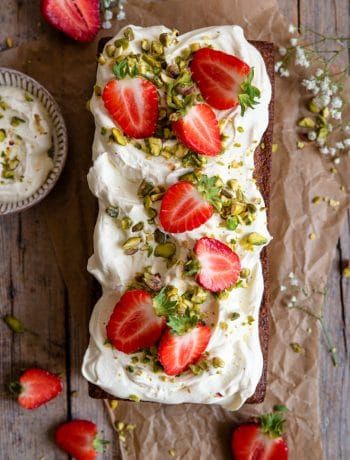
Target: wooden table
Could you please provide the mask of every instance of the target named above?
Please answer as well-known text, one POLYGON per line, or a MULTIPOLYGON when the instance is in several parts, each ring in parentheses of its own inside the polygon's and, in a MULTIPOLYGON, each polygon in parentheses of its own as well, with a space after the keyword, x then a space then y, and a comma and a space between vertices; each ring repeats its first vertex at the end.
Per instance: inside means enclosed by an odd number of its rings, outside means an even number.
MULTIPOLYGON (((0 323, 0 381, 2 386, 16 376, 21 368, 25 368, 33 362, 40 362, 42 367, 62 372, 66 377, 66 393, 38 412, 28 413, 20 409, 14 400, 2 396, 0 418, 0 457, 4 460, 19 460, 60 459, 67 458, 46 435, 48 430, 52 433, 55 426, 68 418, 88 418, 94 420, 104 430, 106 438, 112 440, 114 436, 101 402, 89 399, 87 395, 87 384, 80 375, 81 359, 86 343, 78 343, 74 339, 74 329, 78 312, 68 310, 66 289, 59 271, 51 242, 47 238, 46 222, 41 218, 41 205, 21 214, 0 218, 0 305, 1 315, 10 313, 22 319, 27 328, 40 332, 40 338, 29 333, 13 336, 4 324, 0 323)), ((348 460, 350 456, 350 422, 346 409, 349 396, 349 354, 350 283, 341 276, 341 268, 344 261, 350 259, 350 214, 348 213, 341 236, 334 251, 334 259, 329 277, 330 294, 326 306, 326 313, 342 364, 337 370, 332 367, 325 346, 321 346, 320 406, 322 415, 322 435, 324 444, 325 460, 348 460)), ((295 24, 300 23, 320 32, 335 35, 349 35, 349 0, 278 0, 286 16, 295 24)), ((5 7, 0 12, 0 48, 7 36, 15 37, 16 44, 36 36, 39 19, 39 0, 26 1, 8 0, 5 7)), ((104 458, 109 459, 116 458, 116 447, 113 442, 104 458)), ((87 324, 80 322, 79 327, 87 330, 87 324)))

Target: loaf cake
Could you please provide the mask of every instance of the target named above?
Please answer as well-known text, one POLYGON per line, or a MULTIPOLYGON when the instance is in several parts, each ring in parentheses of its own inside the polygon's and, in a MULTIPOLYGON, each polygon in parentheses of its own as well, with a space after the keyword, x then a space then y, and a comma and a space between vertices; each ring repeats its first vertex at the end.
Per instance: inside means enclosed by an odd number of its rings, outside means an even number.
POLYGON ((272 127, 273 46, 264 42, 247 42, 239 26, 224 26, 201 29, 181 36, 163 26, 145 28, 128 26, 106 43, 100 56, 96 84, 90 104, 96 126, 93 148, 93 164, 88 177, 90 188, 99 200, 99 213, 94 236, 94 252, 87 267, 102 286, 103 293, 93 312, 90 325, 90 343, 84 358, 83 374, 89 382, 90 396, 97 398, 117 398, 168 403, 192 403, 218 404, 235 411, 245 402, 262 402, 265 393, 268 334, 268 261, 266 246, 271 238, 267 229, 272 127))

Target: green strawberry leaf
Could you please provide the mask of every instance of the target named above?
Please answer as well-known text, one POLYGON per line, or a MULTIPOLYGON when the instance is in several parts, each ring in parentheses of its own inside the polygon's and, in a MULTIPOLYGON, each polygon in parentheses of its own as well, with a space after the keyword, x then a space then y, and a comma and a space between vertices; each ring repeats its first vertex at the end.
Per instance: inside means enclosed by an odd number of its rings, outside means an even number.
POLYGON ((243 116, 245 112, 249 107, 253 109, 255 105, 259 104, 258 98, 259 99, 261 95, 260 90, 256 87, 252 85, 252 81, 254 77, 254 68, 252 68, 249 73, 247 77, 240 86, 241 91, 238 97, 239 102, 241 106, 241 115, 243 116))

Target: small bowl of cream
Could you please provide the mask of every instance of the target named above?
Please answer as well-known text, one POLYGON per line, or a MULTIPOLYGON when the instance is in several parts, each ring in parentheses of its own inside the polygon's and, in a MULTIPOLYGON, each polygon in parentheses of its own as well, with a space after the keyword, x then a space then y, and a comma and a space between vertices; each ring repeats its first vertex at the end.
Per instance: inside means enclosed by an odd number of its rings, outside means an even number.
POLYGON ((0 215, 17 212, 29 208, 43 199, 52 189, 56 183, 63 169, 67 154, 67 132, 63 117, 57 104, 51 95, 45 88, 32 78, 20 72, 5 68, 0 68, 0 215))

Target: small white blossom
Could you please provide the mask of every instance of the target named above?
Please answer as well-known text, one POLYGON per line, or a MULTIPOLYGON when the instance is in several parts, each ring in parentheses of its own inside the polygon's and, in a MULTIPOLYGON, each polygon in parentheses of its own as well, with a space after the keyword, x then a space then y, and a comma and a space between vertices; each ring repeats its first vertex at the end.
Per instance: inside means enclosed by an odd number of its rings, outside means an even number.
POLYGON ((318 96, 313 100, 316 105, 321 108, 321 109, 325 107, 329 104, 331 99, 329 98, 331 97, 326 94, 322 94, 318 96))
POLYGON ((333 97, 331 103, 332 108, 337 109, 341 108, 343 104, 343 100, 342 102, 341 98, 337 97, 333 97))
POLYGON ((289 278, 291 279, 295 278, 295 274, 292 272, 291 271, 288 275, 289 278))
POLYGON ((290 24, 288 28, 288 32, 291 33, 291 34, 296 32, 296 27, 292 24, 290 24))
POLYGON ((312 76, 310 79, 306 79, 302 80, 302 85, 308 90, 312 90, 316 88, 316 81, 312 76))
POLYGON ((291 301, 292 303, 296 303, 297 299, 296 296, 292 296, 291 301))
POLYGON ((345 147, 350 147, 350 138, 347 138, 343 140, 343 143, 345 147))
POLYGON ((279 61, 275 63, 275 67, 274 68, 275 72, 278 72, 282 65, 282 61, 279 61))
POLYGON ((106 21, 102 22, 102 28, 108 30, 106 29, 111 29, 112 25, 110 21, 106 21))
POLYGON ((284 47, 279 47, 279 53, 281 56, 285 56, 287 52, 287 49, 284 47))
POLYGON ((340 158, 338 157, 334 159, 334 163, 337 164, 341 163, 340 162, 340 158))
POLYGON ((333 156, 336 154, 336 148, 332 147, 330 147, 329 150, 330 155, 333 156))
POLYGON ((333 130, 333 125, 330 123, 328 123, 327 126, 328 132, 332 132, 333 130))
POLYGON ((338 149, 341 150, 345 148, 344 144, 342 143, 344 142, 338 141, 340 142, 336 142, 335 146, 337 150, 338 149))
POLYGON ((309 131, 307 135, 308 139, 312 141, 316 140, 317 134, 315 131, 309 131))
POLYGON ((331 87, 330 87, 333 93, 333 94, 337 93, 338 89, 338 86, 336 84, 332 84, 331 87))
POLYGON ((330 112, 331 117, 336 120, 340 120, 342 116, 341 112, 335 109, 332 109, 330 112))
POLYGON ((286 286, 282 285, 280 287, 280 291, 282 292, 286 291, 287 287, 286 289, 286 286))
POLYGON ((327 155, 331 152, 329 152, 329 148, 327 147, 322 147, 320 150, 321 153, 325 155, 327 155))
POLYGON ((104 18, 106 21, 110 21, 113 17, 113 14, 111 10, 105 10, 104 13, 104 18))
POLYGON ((347 125, 343 128, 345 132, 350 132, 350 125, 347 125))
POLYGON ((298 286, 299 284, 299 280, 296 278, 295 278, 291 280, 290 285, 293 286, 298 286))
POLYGON ((290 301, 287 305, 288 308, 292 308, 293 306, 293 305, 290 301))
POLYGON ((283 77, 289 77, 290 74, 288 69, 281 68, 279 72, 280 76, 283 77))
POLYGON ((298 46, 296 48, 296 57, 295 61, 296 65, 307 68, 309 67, 310 63, 306 56, 304 49, 298 46))
POLYGON ((324 72, 323 69, 319 68, 317 68, 315 74, 318 78, 319 77, 322 76, 324 72))
POLYGON ((298 39, 294 37, 295 38, 291 38, 290 41, 291 46, 295 47, 297 45, 298 41, 298 39))

